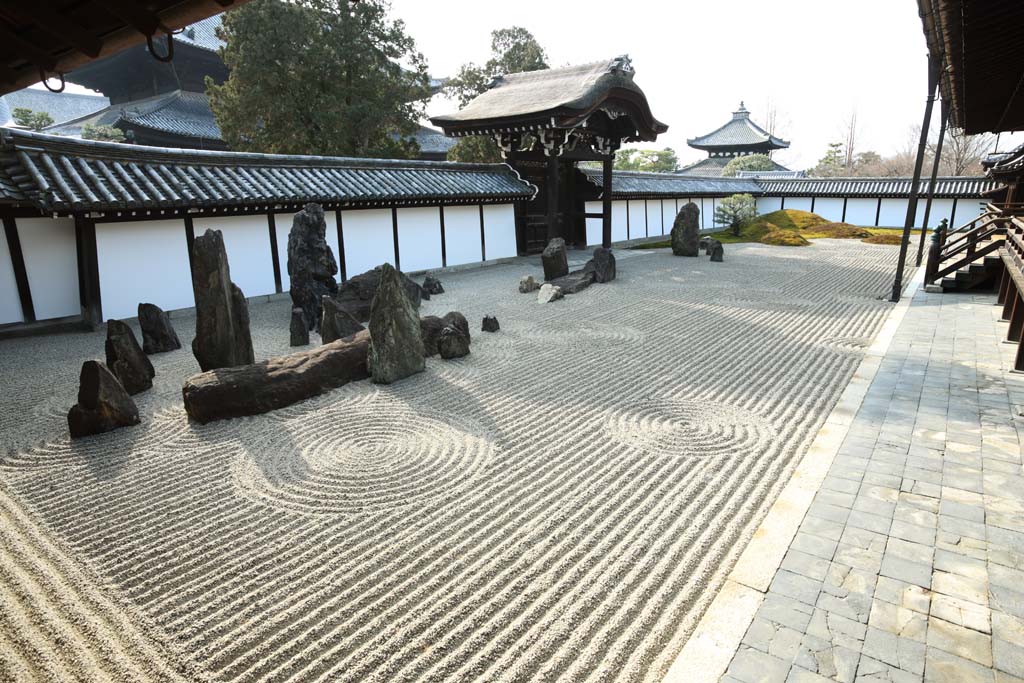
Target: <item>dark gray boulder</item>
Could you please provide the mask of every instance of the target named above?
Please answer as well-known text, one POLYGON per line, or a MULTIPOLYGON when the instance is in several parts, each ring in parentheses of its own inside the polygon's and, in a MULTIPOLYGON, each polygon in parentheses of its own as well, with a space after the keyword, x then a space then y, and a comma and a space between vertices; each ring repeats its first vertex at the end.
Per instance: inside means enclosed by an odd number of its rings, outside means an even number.
POLYGON ((570 273, 566 275, 550 281, 551 284, 560 288, 563 294, 575 294, 590 286, 594 281, 595 276, 594 271, 584 268, 570 273))
POLYGON ((711 238, 706 236, 700 238, 699 242, 698 249, 707 252, 708 250, 708 243, 711 238))
POLYGON ((588 261, 584 269, 593 272, 593 281, 596 283, 605 283, 614 280, 616 276, 616 261, 611 249, 599 247, 594 250, 592 259, 588 261))
POLYGON ((155 375, 154 367, 139 345, 131 328, 124 322, 112 319, 107 321, 107 337, 105 343, 106 366, 118 379, 128 394, 133 395, 152 388, 152 380, 155 375))
MULTIPOLYGON (((340 285, 334 299, 359 322, 366 321, 370 318, 370 308, 380 282, 382 265, 374 269, 353 277, 340 285)), ((399 271, 395 271, 399 278, 403 289, 414 310, 418 310, 424 297, 423 287, 399 271)))
POLYGON ((78 395, 78 403, 71 408, 67 416, 71 438, 77 438, 111 431, 117 428, 139 424, 140 419, 137 407, 129 394, 105 364, 95 360, 91 360, 84 362, 80 374, 80 385, 78 395))
POLYGON ((325 296, 322 303, 322 321, 320 327, 320 332, 323 344, 329 343, 339 339, 351 336, 364 329, 363 325, 335 301, 329 297, 325 296))
POLYGON ((452 311, 442 317, 432 316, 425 316, 420 319, 420 325, 425 355, 429 357, 439 354, 438 343, 441 331, 446 327, 452 326, 462 331, 468 340, 470 336, 469 323, 461 312, 452 311))
POLYGON ((181 349, 181 344, 168 314, 156 305, 149 303, 139 303, 138 308, 138 318, 143 340, 143 351, 147 354, 161 353, 181 349))
POLYGON ((470 341, 468 336, 461 330, 453 326, 446 326, 441 331, 438 340, 438 351, 440 356, 445 359, 450 359, 462 357, 470 354, 470 341))
POLYGON ((708 248, 708 252, 710 255, 710 262, 723 262, 724 258, 724 249, 722 243, 716 239, 709 239, 708 248))
POLYGON ((219 368, 250 364, 255 361, 251 339, 247 303, 243 293, 230 279, 230 272, 221 231, 207 230, 204 235, 196 238, 193 245, 192 276, 194 295, 196 303, 196 335, 192 343, 192 350, 203 371, 219 368))
POLYGON ((326 223, 322 206, 311 202, 294 216, 292 227, 289 233, 287 270, 290 278, 290 293, 294 307, 302 308, 308 329, 318 329, 321 321, 321 302, 323 296, 336 294, 338 286, 334 277, 339 270, 332 251, 326 240, 326 223))
POLYGON ((700 236, 699 220, 700 210, 694 202, 688 202, 680 210, 673 224, 671 232, 671 246, 674 256, 698 257, 700 236))
POLYGON ((303 309, 299 307, 294 307, 291 312, 290 323, 290 346, 303 346, 310 344, 309 328, 305 317, 305 313, 303 309))
POLYGON ((370 346, 368 356, 368 365, 372 380, 376 383, 388 384, 425 370, 425 354, 418 314, 407 293, 399 272, 388 263, 379 267, 378 284, 370 307, 369 318, 370 346))
POLYGON ((569 272, 566 243, 563 238, 553 238, 548 244, 543 251, 541 257, 545 281, 551 281, 568 274, 569 272))
POLYGON ((441 282, 437 278, 428 275, 425 278, 421 289, 428 295, 436 295, 444 293, 444 289, 441 282))
POLYGON ((482 331, 491 333, 500 331, 499 322, 496 317, 488 315, 483 317, 482 326, 482 331))

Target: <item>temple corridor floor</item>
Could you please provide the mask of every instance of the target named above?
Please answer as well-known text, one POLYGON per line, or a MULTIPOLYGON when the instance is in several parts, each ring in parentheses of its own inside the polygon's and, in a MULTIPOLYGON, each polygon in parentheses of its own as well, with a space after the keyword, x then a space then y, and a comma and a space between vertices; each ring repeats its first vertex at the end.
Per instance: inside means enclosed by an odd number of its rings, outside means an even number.
MULTIPOLYGON (((103 355, 103 332, 0 341, 0 680, 443 681, 659 681, 846 385, 887 312, 896 248, 825 239, 803 249, 727 244, 725 263, 674 257, 666 251, 619 251, 619 279, 544 306, 516 290, 521 274, 541 275, 537 259, 440 275, 447 292, 424 303, 421 314, 463 311, 473 330, 472 354, 458 361, 428 360, 426 372, 389 387, 360 382, 267 415, 202 425, 189 424, 181 404, 181 381, 199 369, 188 348, 195 321, 186 316, 173 319, 185 348, 152 357, 157 373, 153 389, 137 397, 142 425, 70 443, 64 415, 75 400, 80 363, 103 355), (478 332, 483 314, 497 315, 501 332, 478 332)), ((257 359, 288 352, 288 301, 250 305, 257 359)))

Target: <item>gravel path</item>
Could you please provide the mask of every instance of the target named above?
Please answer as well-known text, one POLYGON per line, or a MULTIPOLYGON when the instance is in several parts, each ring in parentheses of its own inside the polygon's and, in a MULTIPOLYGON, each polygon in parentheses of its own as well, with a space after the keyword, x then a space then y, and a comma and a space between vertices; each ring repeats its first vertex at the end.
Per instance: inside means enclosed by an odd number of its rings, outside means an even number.
MULTIPOLYGON (((839 395, 883 319, 897 250, 858 242, 821 241, 801 250, 729 244, 726 263, 676 258, 663 251, 621 252, 618 280, 544 306, 515 291, 519 276, 540 268, 520 263, 444 275, 446 293, 423 305, 423 314, 463 310, 474 329, 472 355, 460 361, 429 360, 426 373, 385 388, 361 382, 271 414, 201 426, 189 424, 180 403, 180 382, 198 368, 188 349, 152 357, 158 375, 154 389, 138 397, 143 426, 70 443, 64 422, 83 359, 101 356, 103 334, 82 334, 0 342, 0 597, 0 680, 166 680, 285 681, 659 681, 839 395), (497 315, 503 330, 493 335, 476 331, 485 312, 497 315)), ((251 306, 257 358, 287 352, 287 302, 251 306)), ((192 339, 192 319, 175 320, 182 340, 192 339)))

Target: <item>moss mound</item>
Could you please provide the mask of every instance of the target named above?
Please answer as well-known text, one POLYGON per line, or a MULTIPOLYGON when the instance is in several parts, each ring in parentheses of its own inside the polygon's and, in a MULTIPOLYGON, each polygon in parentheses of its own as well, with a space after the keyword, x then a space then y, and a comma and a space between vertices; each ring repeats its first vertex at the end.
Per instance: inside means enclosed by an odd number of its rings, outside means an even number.
POLYGON ((807 246, 811 243, 807 240, 795 230, 775 230, 763 235, 759 241, 763 244, 778 246, 807 246))
POLYGON ((833 222, 818 226, 802 233, 805 237, 814 238, 849 239, 858 239, 870 237, 873 234, 868 230, 864 228, 841 222, 833 222))
POLYGON ((902 234, 898 233, 893 234, 874 234, 862 240, 863 242, 871 244, 891 245, 898 246, 901 244, 902 238, 902 234))
POLYGON ((816 214, 806 211, 790 209, 783 209, 766 214, 760 215, 753 220, 752 225, 761 222, 772 224, 783 230, 795 230, 801 232, 806 232, 830 222, 816 214))

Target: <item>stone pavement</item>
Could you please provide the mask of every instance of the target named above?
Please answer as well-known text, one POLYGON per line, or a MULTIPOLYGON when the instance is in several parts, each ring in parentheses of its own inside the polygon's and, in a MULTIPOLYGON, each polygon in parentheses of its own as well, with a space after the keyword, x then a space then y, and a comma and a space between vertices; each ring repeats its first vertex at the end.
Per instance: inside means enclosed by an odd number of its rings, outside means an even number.
POLYGON ((1024 491, 1019 434, 1024 418, 1016 417, 1024 404, 1024 376, 1009 372, 1015 346, 1003 342, 1006 332, 993 296, 918 292, 912 301, 848 431, 722 680, 754 683, 830 681, 933 681, 1007 683, 1024 680, 1024 491))

